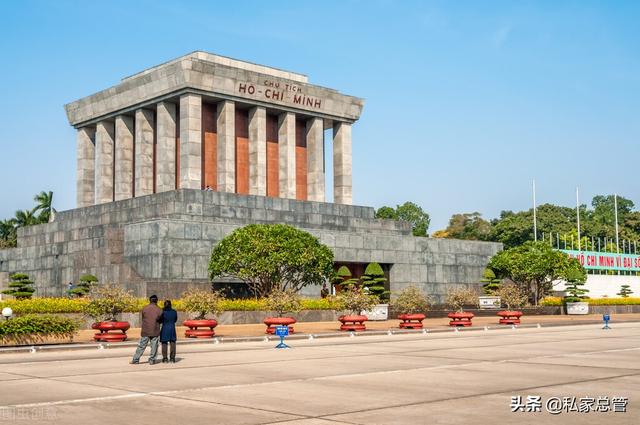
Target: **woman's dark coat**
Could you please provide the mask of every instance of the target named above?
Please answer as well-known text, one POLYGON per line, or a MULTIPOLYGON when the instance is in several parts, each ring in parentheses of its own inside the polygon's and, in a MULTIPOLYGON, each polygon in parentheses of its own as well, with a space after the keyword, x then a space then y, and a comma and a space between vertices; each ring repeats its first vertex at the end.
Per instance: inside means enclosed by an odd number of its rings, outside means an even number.
POLYGON ((163 310, 159 321, 163 325, 160 334, 160 341, 162 342, 177 341, 175 324, 177 321, 177 314, 176 310, 173 309, 169 310, 163 310))

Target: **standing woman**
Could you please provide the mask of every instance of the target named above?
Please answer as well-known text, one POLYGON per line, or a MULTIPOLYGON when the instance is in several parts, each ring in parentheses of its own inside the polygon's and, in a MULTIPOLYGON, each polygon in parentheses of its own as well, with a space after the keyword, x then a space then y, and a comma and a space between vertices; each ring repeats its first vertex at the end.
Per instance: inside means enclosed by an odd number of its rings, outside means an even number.
POLYGON ((165 363, 170 362, 175 364, 176 352, 176 333, 175 324, 177 321, 177 314, 176 310, 172 309, 171 301, 167 299, 164 303, 164 308, 160 320, 162 327, 160 335, 160 339, 162 347, 162 354, 163 358, 161 362, 165 363), (167 353, 168 344, 170 344, 170 355, 168 360, 167 353))

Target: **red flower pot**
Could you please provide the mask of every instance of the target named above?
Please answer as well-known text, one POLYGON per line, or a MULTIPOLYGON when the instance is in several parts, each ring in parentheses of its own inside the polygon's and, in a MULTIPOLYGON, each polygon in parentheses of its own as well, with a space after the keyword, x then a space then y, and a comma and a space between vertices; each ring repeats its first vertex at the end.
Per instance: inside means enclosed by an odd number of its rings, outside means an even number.
POLYGON ((343 324, 340 326, 340 330, 345 331, 365 331, 366 329, 364 322, 368 320, 367 316, 359 315, 342 315, 337 319, 343 324))
POLYGON ((98 322, 92 324, 91 328, 100 331, 95 333, 93 337, 95 341, 104 342, 121 342, 127 339, 126 331, 130 328, 130 322, 106 321, 98 322))
POLYGON ((505 311, 500 311, 496 314, 500 317, 499 322, 500 324, 515 325, 520 325, 520 317, 524 314, 520 311, 515 311, 503 310, 505 311))
POLYGON ((293 324, 296 323, 296 319, 292 317, 268 317, 263 321, 267 327, 265 334, 274 334, 277 326, 288 326, 290 335, 294 333, 294 329, 293 324))
POLYGON ((471 320, 474 316, 474 314, 469 312, 452 312, 447 315, 451 319, 448 326, 463 327, 469 327, 473 325, 471 320))
POLYGON ((402 329, 422 329, 423 327, 422 321, 424 320, 426 316, 420 313, 414 314, 404 314, 398 315, 398 319, 403 321, 398 325, 402 329))
POLYGON ((192 320, 184 320, 183 325, 189 328, 185 332, 185 336, 191 338, 212 338, 215 334, 214 329, 218 324, 216 320, 210 319, 196 319, 192 320))

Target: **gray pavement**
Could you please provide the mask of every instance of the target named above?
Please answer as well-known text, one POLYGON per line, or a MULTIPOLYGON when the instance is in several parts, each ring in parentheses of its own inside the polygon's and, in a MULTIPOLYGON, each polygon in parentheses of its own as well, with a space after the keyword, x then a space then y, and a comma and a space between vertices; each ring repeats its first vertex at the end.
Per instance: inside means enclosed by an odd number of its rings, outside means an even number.
MULTIPOLYGON (((182 424, 407 424, 633 424, 640 423, 640 323, 618 323, 606 332, 598 325, 589 325, 405 335, 364 336, 291 341, 292 350, 275 350, 273 342, 182 345, 178 347, 179 362, 174 365, 127 364, 134 350, 126 348, 0 354, 0 423, 121 424, 159 424, 176 422, 182 424), (577 406, 586 397, 601 398, 601 411, 616 397, 628 397, 627 413, 598 411, 551 414, 546 411, 546 401, 551 397, 576 397, 577 406), (541 412, 511 412, 511 399, 518 396, 527 407, 527 396, 541 396, 541 412)), ((528 403, 528 408, 536 409, 535 400, 528 403)))

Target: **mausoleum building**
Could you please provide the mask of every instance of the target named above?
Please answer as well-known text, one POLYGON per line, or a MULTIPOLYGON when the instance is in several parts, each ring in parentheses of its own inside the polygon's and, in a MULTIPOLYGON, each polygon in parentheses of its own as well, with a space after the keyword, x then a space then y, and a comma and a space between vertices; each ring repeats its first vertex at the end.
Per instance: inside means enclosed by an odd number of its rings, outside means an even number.
MULTIPOLYGON (((189 285, 210 285, 207 269, 211 248, 232 230, 250 223, 286 223, 310 232, 333 250, 336 265, 346 265, 355 272, 371 261, 380 263, 387 274, 389 289, 396 291, 414 283, 440 301, 451 285, 477 285, 489 258, 502 247, 495 243, 413 237, 409 223, 375 219, 373 208, 352 205, 352 127, 361 116, 364 100, 309 83, 305 75, 202 52, 195 52, 122 79, 117 85, 64 106, 70 123, 77 131, 77 209, 59 212, 51 223, 18 229, 18 248, 0 250, 0 288, 5 286, 10 272, 26 272, 36 281, 37 295, 64 295, 68 282, 77 282, 81 274, 94 273, 101 282, 120 283, 141 296, 156 293, 161 296, 176 297, 189 285), (333 172, 333 188, 325 188, 326 172, 333 172), (325 170, 325 155, 332 155, 333 170, 325 170), (327 190, 333 190, 333 203, 326 203, 327 190)), ((305 288, 306 295, 319 295, 319 288, 305 288)))

